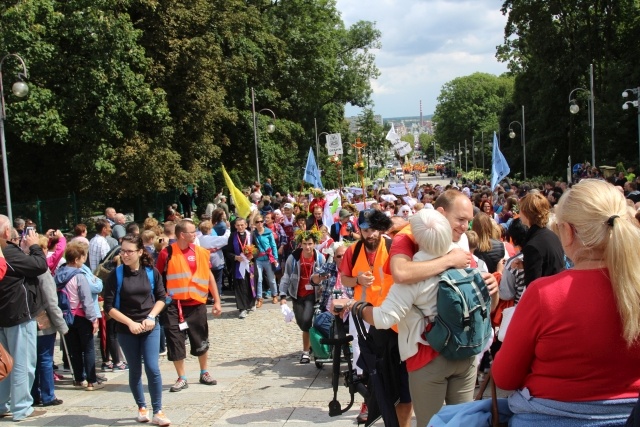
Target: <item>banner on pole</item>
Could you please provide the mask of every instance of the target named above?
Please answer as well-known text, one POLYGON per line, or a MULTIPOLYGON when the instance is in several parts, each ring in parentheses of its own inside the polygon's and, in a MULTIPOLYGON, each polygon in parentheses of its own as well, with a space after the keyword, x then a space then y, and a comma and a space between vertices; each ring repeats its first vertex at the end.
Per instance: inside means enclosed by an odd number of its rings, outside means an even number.
POLYGON ((329 155, 333 155, 337 154, 342 155, 343 153, 343 147, 340 132, 335 134, 330 134, 326 135, 326 146, 329 155))

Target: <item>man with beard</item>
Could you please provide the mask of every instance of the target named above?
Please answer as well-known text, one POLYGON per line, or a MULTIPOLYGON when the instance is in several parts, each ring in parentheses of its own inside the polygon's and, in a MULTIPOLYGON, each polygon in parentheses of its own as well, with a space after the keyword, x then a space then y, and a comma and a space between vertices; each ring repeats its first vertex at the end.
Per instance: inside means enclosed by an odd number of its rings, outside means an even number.
MULTIPOLYGON (((393 278, 388 274, 384 274, 384 266, 388 262, 391 239, 381 234, 392 227, 392 222, 384 213, 373 209, 364 209, 359 215, 360 241, 348 248, 340 267, 341 278, 343 286, 354 288, 354 300, 359 301, 365 301, 370 303, 374 306, 379 306, 385 298, 393 284, 393 278)), ((399 425, 403 427, 411 425, 412 407, 408 384, 408 377, 405 365, 397 363, 398 370, 399 386, 395 393, 399 394, 400 400, 396 408, 399 425)), ((376 344, 383 340, 392 348, 398 362, 400 361, 397 346, 397 329, 395 330, 382 330, 376 331, 376 344), (392 340, 396 342, 395 347, 392 340)), ((360 351, 356 338, 352 343, 353 358, 358 376, 364 372, 356 364, 360 351)), ((357 418, 357 422, 366 422, 368 415, 368 409, 365 401, 357 418)), ((349 334, 356 337, 357 332, 351 315, 349 321, 349 334)))
POLYGON ((319 230, 323 223, 323 209, 320 205, 316 205, 313 209, 313 215, 307 219, 306 224, 306 229, 311 231, 314 227, 319 230))

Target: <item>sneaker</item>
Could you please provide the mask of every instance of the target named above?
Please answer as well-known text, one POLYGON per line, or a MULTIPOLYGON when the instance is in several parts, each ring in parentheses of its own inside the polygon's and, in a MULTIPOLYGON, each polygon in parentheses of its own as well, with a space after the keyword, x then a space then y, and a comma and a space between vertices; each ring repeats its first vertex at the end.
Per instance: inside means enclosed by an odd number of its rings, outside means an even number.
POLYGON ((271 291, 267 291, 265 294, 265 298, 264 296, 265 299, 270 299, 272 296, 271 291))
POLYGON ((360 412, 355 420, 359 423, 358 424, 362 423, 366 423, 368 419, 368 409, 367 404, 363 402, 361 406, 360 412))
POLYGON ((162 351, 158 354, 161 356, 163 356, 167 355, 167 351, 166 349, 162 351))
POLYGON ((51 406, 55 406, 63 404, 63 402, 61 399, 55 398, 52 401, 44 403, 43 401, 42 406, 44 407, 51 406))
POLYGON ((241 310, 239 314, 239 319, 243 319, 247 317, 247 310, 241 310))
POLYGON ((161 426, 168 426, 172 423, 171 422, 161 410, 153 415, 153 418, 152 423, 161 426))
POLYGON ((101 369, 103 372, 108 371, 113 371, 114 367, 114 366, 113 362, 109 361, 110 362, 103 362, 101 368, 101 369))
POLYGON ((255 305, 251 307, 247 310, 249 313, 256 311, 254 310, 256 310, 255 305))
POLYGON ((210 385, 217 385, 217 380, 213 379, 209 373, 210 372, 206 372, 202 374, 201 373, 199 381, 201 384, 210 385))
POLYGON ((102 383, 98 382, 94 383, 87 383, 86 390, 87 391, 92 391, 100 389, 104 387, 104 386, 102 383))
POLYGON ((129 369, 127 364, 123 362, 121 362, 114 366, 113 371, 124 371, 129 369))
POLYGON ((138 416, 136 417, 136 421, 140 423, 145 423, 150 421, 147 408, 142 407, 144 408, 139 408, 138 412, 138 416))
POLYGON ((184 389, 188 388, 188 381, 179 377, 174 385, 170 388, 169 392, 178 392, 184 389))

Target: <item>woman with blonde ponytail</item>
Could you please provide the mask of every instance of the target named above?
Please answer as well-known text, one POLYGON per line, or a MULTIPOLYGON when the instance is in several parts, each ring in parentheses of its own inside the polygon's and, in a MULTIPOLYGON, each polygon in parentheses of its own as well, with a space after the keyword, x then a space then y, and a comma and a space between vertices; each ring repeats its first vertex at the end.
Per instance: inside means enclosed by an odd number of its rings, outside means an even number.
POLYGON ((517 391, 509 397, 509 405, 514 414, 509 426, 538 425, 588 426, 623 425, 637 400, 640 384, 640 261, 638 254, 640 242, 640 229, 622 194, 611 185, 603 181, 589 179, 582 181, 562 196, 556 207, 557 231, 566 254, 575 264, 574 268, 555 275, 538 279, 531 283, 518 305, 501 349, 494 362, 492 371, 497 387, 517 391))

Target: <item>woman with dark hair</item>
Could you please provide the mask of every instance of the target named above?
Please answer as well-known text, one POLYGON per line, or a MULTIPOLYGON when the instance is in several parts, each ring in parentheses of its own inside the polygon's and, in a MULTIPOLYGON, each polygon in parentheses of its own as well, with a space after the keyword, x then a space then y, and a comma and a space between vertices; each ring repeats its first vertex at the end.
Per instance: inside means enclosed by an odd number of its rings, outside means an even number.
POLYGON ((521 249, 525 242, 528 229, 519 218, 513 220, 507 231, 508 236, 514 246, 517 253, 507 260, 499 286, 499 295, 501 300, 514 300, 514 305, 518 303, 524 291, 524 270, 516 266, 522 262, 522 258, 521 249))
POLYGON ((211 221, 213 225, 213 229, 218 236, 223 236, 226 232, 229 227, 229 223, 227 221, 226 214, 224 210, 220 208, 213 209, 211 216, 211 221))
POLYGON ((507 198, 506 199, 501 212, 498 216, 498 220, 497 220, 499 224, 503 224, 508 223, 509 220, 516 217, 519 213, 518 199, 512 196, 507 198))
POLYGON ((160 273, 155 268, 152 256, 146 251, 139 235, 128 234, 123 237, 120 254, 123 264, 112 271, 106 281, 104 301, 105 313, 118 322, 116 328, 118 341, 129 363, 129 385, 138 408, 137 422, 150 422, 162 426, 167 426, 171 423, 162 410, 162 380, 159 366, 160 326, 156 320, 165 305, 165 288, 160 273), (153 411, 153 419, 149 417, 142 385, 142 363, 143 359, 153 411))

